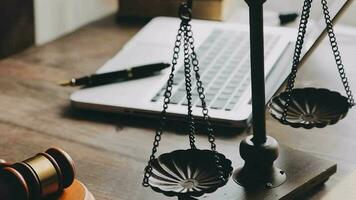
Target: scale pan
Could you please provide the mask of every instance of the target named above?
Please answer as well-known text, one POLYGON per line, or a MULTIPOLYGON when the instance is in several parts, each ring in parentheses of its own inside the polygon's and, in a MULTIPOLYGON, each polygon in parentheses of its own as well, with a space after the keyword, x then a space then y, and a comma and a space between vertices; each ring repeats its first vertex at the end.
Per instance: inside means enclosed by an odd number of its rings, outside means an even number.
POLYGON ((209 150, 187 149, 189 150, 179 150, 160 155, 157 159, 155 159, 152 165, 153 168, 151 177, 149 179, 149 184, 154 191, 165 194, 167 196, 192 196, 197 197, 207 193, 211 193, 215 191, 220 187, 224 186, 227 182, 232 173, 233 169, 231 165, 233 163, 223 155, 219 153, 218 154, 226 182, 221 182, 214 158, 214 153, 209 150))
POLYGON ((282 120, 284 104, 285 104, 287 97, 287 92, 284 92, 277 96, 273 97, 268 105, 269 111, 274 118, 285 124, 287 124, 295 128, 304 127, 302 128, 310 129, 315 127, 320 128, 337 123, 337 122, 345 117, 349 109, 350 105, 347 98, 341 95, 340 93, 321 88, 302 88, 300 89, 293 89, 291 92, 291 101, 287 111, 286 121, 285 122, 282 120))

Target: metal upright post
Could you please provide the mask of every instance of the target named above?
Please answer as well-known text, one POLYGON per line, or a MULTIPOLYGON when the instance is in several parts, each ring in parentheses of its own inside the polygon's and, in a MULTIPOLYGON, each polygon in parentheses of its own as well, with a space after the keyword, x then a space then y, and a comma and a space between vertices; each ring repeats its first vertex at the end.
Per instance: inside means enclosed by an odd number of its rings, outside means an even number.
POLYGON ((250 136, 241 142, 240 147, 240 155, 245 161, 244 166, 236 170, 234 174, 234 180, 239 184, 246 187, 259 187, 262 185, 268 188, 276 187, 282 184, 286 179, 286 173, 273 165, 274 161, 278 158, 279 153, 278 150, 279 144, 274 138, 267 136, 266 132, 265 115, 265 87, 264 64, 264 50, 263 15, 263 3, 267 0, 245 0, 249 6, 250 16, 250 51, 251 69, 252 103, 253 136, 250 136))
POLYGON ((265 119, 265 89, 264 66, 264 46, 263 23, 263 4, 266 0, 246 0, 249 5, 250 15, 250 48, 251 70, 252 100, 253 132, 253 136, 252 141, 256 144, 262 144, 266 142, 267 138, 266 134, 265 119))

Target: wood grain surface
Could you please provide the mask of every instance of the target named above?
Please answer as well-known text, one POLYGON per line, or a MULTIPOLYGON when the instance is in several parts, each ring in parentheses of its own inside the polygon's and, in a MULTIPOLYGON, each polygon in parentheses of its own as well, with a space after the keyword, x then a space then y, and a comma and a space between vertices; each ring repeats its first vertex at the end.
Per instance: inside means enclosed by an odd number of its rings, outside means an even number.
MULTIPOLYGON (((117 200, 166 199, 164 196, 154 193, 147 189, 141 187, 142 173, 147 161, 151 147, 157 121, 120 115, 78 110, 74 110, 70 107, 69 96, 77 88, 62 88, 55 83, 60 80, 92 73, 101 65, 112 56, 142 27, 145 22, 135 22, 115 24, 113 16, 87 26, 65 37, 40 47, 34 47, 22 53, 0 61, 0 157, 10 162, 18 161, 31 156, 46 149, 51 146, 57 146, 69 152, 76 163, 78 177, 89 189, 94 195, 97 200, 117 200)), ((301 199, 320 199, 347 174, 355 170, 356 162, 354 152, 356 145, 356 115, 355 110, 351 110, 346 118, 336 125, 321 129, 304 130, 291 128, 280 124, 267 114, 267 128, 270 135, 278 139, 280 143, 324 159, 338 163, 338 173, 329 180, 324 186, 317 188, 301 199)), ((320 51, 316 52, 301 70, 297 80, 297 86, 321 86, 342 91, 342 86, 339 81, 329 48, 322 47, 320 51)), ((235 167, 243 165, 238 160, 238 147, 240 140, 248 135, 248 130, 243 131, 220 128, 217 132, 217 149, 235 162, 235 167)), ((188 148, 188 140, 184 131, 175 129, 173 121, 168 131, 164 133, 159 151, 161 153, 180 148, 188 148)), ((344 60, 348 67, 347 72, 351 82, 351 86, 356 86, 356 68, 352 66, 355 53, 346 51, 344 60)), ((207 138, 201 133, 197 138, 197 145, 202 148, 208 147, 207 138)), ((354 47, 351 42, 347 45, 354 47)))
POLYGON ((355 189, 356 185, 356 172, 354 172, 346 178, 339 184, 328 193, 323 200, 330 200, 339 199, 348 200, 352 200, 356 199, 356 193, 355 189))

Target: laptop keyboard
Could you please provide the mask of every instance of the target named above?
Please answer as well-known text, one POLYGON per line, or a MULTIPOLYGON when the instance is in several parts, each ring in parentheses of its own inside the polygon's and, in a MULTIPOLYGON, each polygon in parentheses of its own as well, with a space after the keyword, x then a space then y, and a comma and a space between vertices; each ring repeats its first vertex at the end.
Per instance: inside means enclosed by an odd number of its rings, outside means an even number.
MULTIPOLYGON (((243 94, 250 86, 250 72, 249 39, 248 32, 240 31, 239 32, 227 30, 215 29, 199 47, 197 53, 199 61, 200 73, 202 82, 205 89, 205 99, 209 108, 213 109, 230 111, 234 109, 243 94)), ((172 93, 170 104, 187 105, 185 84, 184 67, 183 65, 175 72, 174 83, 174 89, 172 93)), ((279 40, 278 35, 265 35, 265 57, 267 59, 274 45, 279 40)), ((195 84, 196 80, 194 75, 192 75, 192 82, 194 87, 192 87, 192 104, 201 108, 201 104, 195 84)), ((150 101, 155 102, 162 100, 166 86, 163 86, 150 101)))

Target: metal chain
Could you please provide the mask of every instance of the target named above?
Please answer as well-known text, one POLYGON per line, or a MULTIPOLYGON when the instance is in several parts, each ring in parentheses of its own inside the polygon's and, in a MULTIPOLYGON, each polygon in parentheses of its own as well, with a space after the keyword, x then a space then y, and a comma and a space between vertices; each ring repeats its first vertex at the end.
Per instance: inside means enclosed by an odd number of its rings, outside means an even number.
POLYGON ((307 26, 310 15, 310 12, 313 0, 305 0, 304 2, 303 9, 300 21, 299 26, 298 34, 293 57, 292 68, 290 75, 288 77, 287 86, 285 91, 287 96, 283 109, 282 120, 283 123, 287 123, 287 120, 286 120, 288 108, 290 104, 291 100, 291 92, 294 87, 296 75, 298 70, 298 66, 300 62, 300 58, 304 42, 307 26))
MULTIPOLYGON (((287 113, 291 100, 291 91, 294 87, 295 80, 298 69, 298 66, 300 62, 300 58, 305 37, 308 20, 309 19, 312 0, 305 0, 304 2, 303 9, 299 26, 299 30, 294 53, 292 68, 291 72, 288 78, 287 86, 285 91, 287 96, 283 109, 282 120, 283 123, 287 123, 286 116, 287 118, 287 113)), ((341 54, 339 50, 330 15, 328 9, 327 0, 321 0, 322 7, 326 25, 326 28, 329 39, 340 76, 345 90, 348 98, 348 102, 352 108, 355 104, 354 99, 352 94, 342 61, 341 54)))
POLYGON ((190 46, 191 52, 190 57, 191 55, 192 61, 193 69, 195 73, 196 83, 198 95, 201 102, 202 108, 202 113, 205 121, 207 125, 208 137, 209 142, 211 145, 211 149, 214 154, 214 161, 217 167, 219 175, 219 178, 223 184, 226 181, 222 167, 221 161, 216 150, 215 138, 214 133, 208 112, 208 111, 205 99, 204 90, 203 84, 200 78, 199 69, 199 62, 197 58, 197 55, 195 51, 193 33, 191 29, 191 25, 189 23, 187 27, 188 31, 188 41, 190 46))
POLYGON ((173 55, 171 71, 167 83, 164 95, 163 109, 161 113, 161 115, 160 126, 156 129, 156 133, 153 144, 152 153, 149 160, 148 164, 145 169, 144 172, 144 176, 142 185, 145 187, 149 187, 149 177, 151 176, 152 172, 152 165, 155 158, 155 153, 157 152, 157 148, 159 145, 165 124, 166 118, 166 114, 168 107, 169 102, 170 104, 170 98, 172 94, 174 76, 174 72, 178 61, 180 49, 181 44, 184 30, 182 26, 180 26, 177 34, 175 43, 173 51, 174 51, 173 55))
POLYGON ((336 39, 336 35, 335 35, 330 15, 328 9, 327 1, 325 0, 321 0, 323 12, 325 19, 326 26, 327 32, 334 56, 337 65, 338 71, 342 81, 345 90, 348 98, 348 102, 350 106, 351 107, 355 105, 354 99, 349 85, 348 79, 345 73, 344 65, 343 65, 341 56, 336 39))
POLYGON ((184 65, 185 79, 186 93, 188 113, 187 118, 189 125, 190 130, 189 131, 189 135, 190 145, 192 149, 196 149, 195 142, 195 126, 194 117, 192 113, 192 91, 191 70, 191 62, 190 55, 188 31, 188 24, 184 23, 181 25, 183 26, 184 38, 184 65))
POLYGON ((191 19, 191 1, 189 0, 187 4, 182 4, 179 9, 179 14, 182 21, 176 37, 172 62, 172 67, 167 84, 164 95, 163 109, 161 113, 161 119, 160 126, 156 129, 156 133, 153 144, 152 152, 147 166, 144 171, 144 176, 142 185, 145 187, 149 187, 149 179, 152 173, 153 168, 152 165, 155 159, 155 154, 159 145, 165 124, 168 105, 170 102, 170 98, 172 94, 174 74, 175 68, 177 64, 180 50, 183 38, 184 59, 185 86, 186 86, 188 114, 187 118, 189 123, 189 136, 190 146, 192 149, 196 149, 195 142, 195 122, 192 109, 192 92, 191 69, 191 64, 193 65, 193 69, 195 73, 198 94, 202 104, 202 113, 207 124, 208 138, 211 145, 211 149, 214 154, 214 161, 217 167, 219 177, 222 182, 227 181, 225 180, 221 162, 218 154, 216 148, 214 133, 206 105, 203 85, 200 79, 198 61, 197 56, 195 51, 193 34, 191 30, 191 26, 189 23, 191 19))

